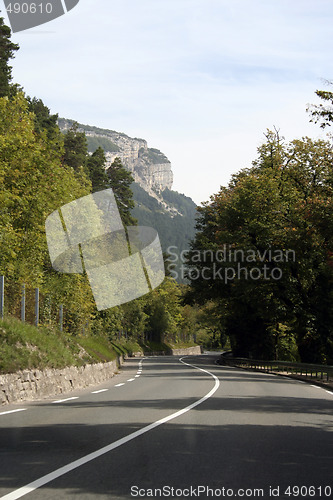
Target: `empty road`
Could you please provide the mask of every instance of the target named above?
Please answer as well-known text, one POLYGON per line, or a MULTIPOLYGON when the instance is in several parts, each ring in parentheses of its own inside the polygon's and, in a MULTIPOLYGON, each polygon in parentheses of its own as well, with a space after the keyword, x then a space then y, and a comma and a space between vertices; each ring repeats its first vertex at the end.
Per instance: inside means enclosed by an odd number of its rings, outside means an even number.
POLYGON ((217 356, 203 355, 190 357, 156 357, 128 360, 120 373, 102 385, 41 401, 0 407, 0 499, 70 499, 193 498, 330 498, 333 493, 332 475, 333 465, 333 395, 330 391, 288 378, 216 365, 217 356))

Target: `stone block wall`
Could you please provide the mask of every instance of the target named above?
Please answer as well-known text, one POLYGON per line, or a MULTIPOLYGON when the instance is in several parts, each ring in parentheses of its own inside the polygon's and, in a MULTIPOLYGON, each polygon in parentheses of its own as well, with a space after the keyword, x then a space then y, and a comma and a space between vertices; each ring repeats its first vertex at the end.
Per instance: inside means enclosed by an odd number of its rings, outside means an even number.
POLYGON ((193 346, 195 347, 191 347, 182 349, 173 349, 172 351, 172 355, 198 355, 202 354, 202 347, 200 346, 193 346))
POLYGON ((0 375, 0 405, 29 400, 40 399, 51 396, 56 396, 77 389, 81 389, 92 385, 96 385, 112 377, 118 370, 119 365, 123 362, 123 359, 119 359, 108 363, 100 363, 87 365, 80 367, 69 367, 62 369, 30 370, 19 371, 18 373, 0 375))

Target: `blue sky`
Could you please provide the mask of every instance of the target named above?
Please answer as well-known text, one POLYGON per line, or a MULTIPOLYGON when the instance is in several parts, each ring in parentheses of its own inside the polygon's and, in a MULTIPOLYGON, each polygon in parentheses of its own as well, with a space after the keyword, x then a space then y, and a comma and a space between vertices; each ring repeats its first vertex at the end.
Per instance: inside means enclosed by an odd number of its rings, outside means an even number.
POLYGON ((24 87, 27 94, 41 98, 53 113, 88 124, 118 130, 131 136, 145 138, 150 146, 161 149, 172 162, 174 174, 174 189, 192 197, 198 203, 206 200, 229 181, 231 174, 251 165, 267 128, 277 127, 287 140, 306 135, 316 138, 324 135, 318 126, 309 123, 306 107, 309 102, 317 102, 314 90, 324 87, 321 78, 333 79, 333 4, 331 0, 250 0, 80 0, 78 6, 64 16, 37 28, 14 34, 12 39, 21 45, 13 64, 14 79, 24 87))

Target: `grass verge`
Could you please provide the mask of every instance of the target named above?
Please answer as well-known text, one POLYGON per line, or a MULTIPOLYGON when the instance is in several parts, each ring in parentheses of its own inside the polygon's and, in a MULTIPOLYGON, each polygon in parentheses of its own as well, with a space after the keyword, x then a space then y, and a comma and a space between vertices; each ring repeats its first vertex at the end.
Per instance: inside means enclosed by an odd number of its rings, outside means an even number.
POLYGON ((7 317, 0 324, 0 374, 13 373, 22 370, 30 369, 63 368, 69 366, 80 366, 91 363, 112 361, 122 354, 129 355, 136 350, 140 350, 140 347, 124 343, 111 343, 106 337, 91 336, 79 337, 67 335, 51 328, 41 327, 37 328, 29 324, 22 322, 15 318, 7 317))

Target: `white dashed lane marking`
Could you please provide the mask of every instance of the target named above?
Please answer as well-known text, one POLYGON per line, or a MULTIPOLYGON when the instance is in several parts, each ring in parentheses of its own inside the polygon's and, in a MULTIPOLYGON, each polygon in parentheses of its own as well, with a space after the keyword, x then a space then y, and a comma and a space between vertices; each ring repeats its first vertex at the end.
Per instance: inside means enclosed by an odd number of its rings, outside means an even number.
POLYGON ((73 400, 79 399, 79 397, 72 397, 64 399, 55 401, 51 402, 54 404, 61 403, 73 400))
MULTIPOLYGON (((58 404, 74 400, 79 399, 79 397, 70 397, 68 398, 62 399, 60 400, 52 401, 52 404, 58 404)), ((134 378, 128 379, 127 382, 131 382, 135 381, 135 378, 139 378, 142 372, 142 361, 140 361, 138 366, 139 366, 137 373, 134 378)), ((27 407, 22 409, 18 409, 2 412, 0 412, 0 416, 19 412, 26 411, 27 407)), ((105 392, 106 392, 110 389, 99 389, 101 390, 92 391, 91 394, 97 394, 105 392)), ((125 383, 120 383, 114 386, 115 387, 120 387, 125 385, 125 383)))
POLYGON ((26 408, 22 409, 18 409, 4 412, 1 412, 0 415, 5 415, 14 413, 19 412, 26 411, 26 408))

